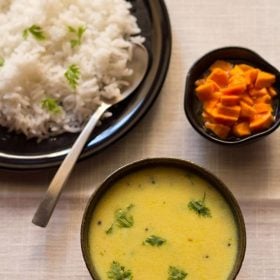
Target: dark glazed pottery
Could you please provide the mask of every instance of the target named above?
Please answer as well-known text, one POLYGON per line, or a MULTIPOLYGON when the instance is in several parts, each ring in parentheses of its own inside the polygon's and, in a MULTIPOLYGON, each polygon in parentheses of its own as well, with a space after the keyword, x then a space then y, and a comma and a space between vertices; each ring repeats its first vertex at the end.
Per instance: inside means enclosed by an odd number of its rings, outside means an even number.
MULTIPOLYGON (((159 94, 167 73, 171 52, 171 29, 167 10, 163 0, 130 0, 132 7, 132 12, 136 17, 141 28, 142 34, 146 39, 145 45, 149 51, 150 57, 150 63, 147 75, 140 86, 133 95, 123 102, 112 109, 113 117, 106 120, 92 134, 80 158, 85 158, 97 153, 111 144, 126 134, 129 130, 133 128, 149 109, 159 94)), ((19 170, 44 168, 59 165, 73 144, 78 135, 66 133, 56 137, 52 137, 39 143, 34 140, 27 140, 25 136, 11 133, 6 129, 0 127, 0 167, 19 170)))
POLYGON ((224 197, 232 211, 234 216, 237 228, 239 242, 238 247, 238 251, 236 261, 229 277, 227 280, 231 280, 236 279, 244 259, 246 248, 246 230, 243 216, 237 201, 224 183, 211 173, 203 168, 191 162, 178 159, 166 158, 151 158, 132 163, 119 169, 108 177, 101 185, 91 197, 87 205, 83 218, 81 228, 81 246, 83 257, 90 274, 94 280, 101 280, 98 276, 94 265, 91 261, 89 250, 89 244, 88 235, 90 223, 92 217, 95 209, 99 201, 109 188, 117 181, 127 175, 143 169, 157 167, 173 167, 185 170, 195 174, 206 180, 208 182, 224 197))
POLYGON ((280 123, 280 74, 278 70, 253 51, 240 47, 226 47, 211 51, 194 63, 189 72, 186 79, 185 96, 184 107, 187 118, 196 131, 209 140, 218 144, 231 145, 246 143, 256 140, 271 133, 279 127, 280 123), (274 107, 275 122, 271 127, 265 130, 243 138, 233 137, 226 139, 221 139, 204 127, 202 116, 202 105, 195 94, 195 81, 201 78, 202 76, 207 70, 216 60, 226 60, 235 64, 238 63, 245 63, 261 69, 261 70, 272 73, 276 75, 276 81, 275 85, 278 95, 274 100, 273 109, 274 107))

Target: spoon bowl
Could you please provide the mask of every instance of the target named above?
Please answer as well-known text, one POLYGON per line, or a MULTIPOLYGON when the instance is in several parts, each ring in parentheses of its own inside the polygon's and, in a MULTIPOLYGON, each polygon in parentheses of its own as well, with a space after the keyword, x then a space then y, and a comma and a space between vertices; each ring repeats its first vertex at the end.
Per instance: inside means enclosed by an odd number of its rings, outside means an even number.
POLYGON ((144 78, 148 68, 149 60, 148 50, 142 45, 134 43, 132 59, 127 67, 133 69, 133 73, 128 80, 129 85, 123 92, 119 98, 105 99, 103 101, 95 112, 91 117, 67 155, 56 173, 51 183, 32 220, 33 224, 42 227, 46 227, 48 223, 64 187, 87 141, 93 130, 104 113, 111 107, 122 101, 131 95, 141 83, 144 78))

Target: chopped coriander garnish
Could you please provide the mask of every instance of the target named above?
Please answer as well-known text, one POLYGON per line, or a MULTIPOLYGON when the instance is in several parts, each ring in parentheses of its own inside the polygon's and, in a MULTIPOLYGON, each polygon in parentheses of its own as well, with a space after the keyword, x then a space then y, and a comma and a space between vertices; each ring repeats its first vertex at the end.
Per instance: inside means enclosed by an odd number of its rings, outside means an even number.
POLYGON ((3 67, 5 63, 5 61, 1 56, 0 58, 0 67, 3 67))
POLYGON ((168 280, 182 280, 186 278, 188 274, 182 270, 179 269, 173 266, 170 266, 168 272, 168 280))
POLYGON ((129 214, 129 210, 134 207, 133 206, 132 204, 125 209, 118 209, 115 214, 116 222, 119 227, 129 228, 133 226, 134 222, 133 216, 129 214))
POLYGON ((194 211, 200 216, 207 217, 211 217, 211 212, 209 208, 205 205, 206 194, 204 193, 203 199, 201 200, 196 200, 198 201, 193 200, 189 202, 188 206, 190 210, 194 211))
POLYGON ((129 205, 129 206, 124 209, 118 209, 115 213, 115 220, 108 230, 106 230, 106 234, 110 234, 113 232, 113 228, 115 225, 119 227, 120 228, 129 228, 133 226, 134 224, 134 220, 133 216, 128 212, 135 206, 132 204, 129 205))
POLYGON ((27 39, 30 34, 37 40, 40 41, 42 41, 46 39, 46 37, 44 33, 42 28, 40 26, 36 25, 32 25, 31 27, 27 28, 23 31, 23 38, 26 39, 27 39))
POLYGON ((82 26, 81 26, 76 29, 73 27, 72 26, 68 26, 68 31, 71 33, 75 35, 75 39, 73 39, 70 41, 72 49, 73 48, 75 48, 77 46, 81 45, 82 39, 82 37, 86 30, 86 27, 82 26))
POLYGON ((54 114, 60 113, 62 108, 58 105, 57 100, 56 100, 52 98, 45 98, 42 102, 42 108, 43 108, 52 113, 56 113, 54 114))
POLYGON ((64 75, 66 78, 71 88, 75 90, 77 88, 79 79, 80 79, 80 71, 79 67, 75 64, 71 64, 73 65, 70 65, 64 75))
POLYGON ((133 278, 132 272, 130 270, 126 270, 125 267, 120 265, 120 263, 113 261, 111 265, 110 269, 107 273, 107 275, 109 279, 118 280, 132 280, 133 278))
POLYGON ((164 239, 158 236, 152 235, 147 238, 146 239, 144 242, 144 244, 150 244, 152 246, 158 246, 156 247, 162 246, 165 242, 166 244, 166 239, 164 239))
POLYGON ((113 224, 105 231, 106 233, 107 234, 111 234, 113 231, 113 224))

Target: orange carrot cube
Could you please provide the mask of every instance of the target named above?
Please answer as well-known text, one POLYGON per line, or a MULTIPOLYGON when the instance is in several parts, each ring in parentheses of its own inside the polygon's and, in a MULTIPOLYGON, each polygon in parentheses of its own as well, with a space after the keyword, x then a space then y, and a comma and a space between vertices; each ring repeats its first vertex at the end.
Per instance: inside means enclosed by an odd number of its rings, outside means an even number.
POLYGON ((261 131, 270 127, 274 120, 274 119, 270 112, 263 114, 257 114, 255 115, 253 120, 250 122, 249 126, 251 130, 252 131, 254 132, 261 131))
POLYGON ((197 98, 198 96, 199 100, 204 101, 210 100, 211 98, 214 93, 214 87, 212 83, 206 83, 197 87, 196 90, 197 98))
POLYGON ((213 81, 220 87, 225 87, 228 83, 228 73, 225 71, 219 68, 215 68, 211 73, 208 78, 208 79, 213 81))
POLYGON ((240 97, 239 95, 221 95, 220 100, 222 105, 229 106, 239 105, 240 97))
POLYGON ((245 93, 240 96, 240 100, 246 103, 251 106, 255 105, 254 104, 254 102, 253 99, 248 95, 250 94, 245 93))
POLYGON ((256 97, 263 96, 269 94, 268 90, 265 88, 258 89, 252 88, 254 89, 250 89, 249 92, 250 96, 252 97, 256 97))
POLYGON ((251 135, 251 131, 249 126, 249 122, 242 122, 235 124, 232 129, 233 134, 238 137, 243 137, 251 135))
POLYGON ((251 69, 245 72, 245 77, 248 85, 254 86, 253 85, 255 84, 259 71, 258 69, 251 69))
POLYGON ((255 84, 255 87, 259 89, 269 87, 274 83, 276 79, 275 75, 262 71, 259 71, 255 84))
POLYGON ((231 129, 230 127, 225 125, 212 123, 208 122, 206 122, 205 125, 205 127, 212 131, 213 133, 222 139, 223 139, 227 138, 231 129))
POLYGON ((245 92, 246 88, 246 85, 242 84, 237 84, 235 85, 230 85, 229 87, 221 89, 221 92, 226 95, 239 95, 245 92))
POLYGON ((231 117, 236 118, 238 119, 241 109, 241 107, 236 105, 237 106, 225 106, 221 104, 218 104, 217 107, 217 113, 220 114, 231 117))
POLYGON ((274 89, 276 88, 270 87, 269 86, 268 91, 271 97, 273 97, 277 96, 277 91, 274 89))
POLYGON ((240 113, 240 117, 245 118, 249 118, 249 119, 253 118, 256 112, 254 108, 246 103, 242 101, 240 103, 241 109, 240 113))
POLYGON ((255 110, 257 114, 265 113, 269 112, 270 114, 272 111, 272 106, 270 104, 264 103, 258 103, 254 105, 254 110, 255 110))
POLYGON ((234 66, 230 63, 222 60, 217 60, 216 62, 211 65, 209 69, 211 70, 209 71, 212 71, 217 68, 218 68, 227 72, 229 72, 233 67, 234 66))
POLYGON ((266 95, 265 95, 255 98, 254 101, 256 103, 266 103, 271 104, 272 99, 270 95, 268 94, 266 95))

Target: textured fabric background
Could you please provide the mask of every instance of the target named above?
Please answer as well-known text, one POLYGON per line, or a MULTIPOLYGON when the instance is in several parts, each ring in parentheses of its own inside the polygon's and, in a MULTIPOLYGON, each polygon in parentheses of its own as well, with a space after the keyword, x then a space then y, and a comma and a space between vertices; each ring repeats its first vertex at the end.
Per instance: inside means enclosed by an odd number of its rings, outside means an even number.
POLYGON ((219 146, 208 142, 195 132, 186 119, 183 110, 183 100, 185 77, 188 70, 194 61, 208 51, 218 47, 235 45, 247 47, 257 52, 280 70, 280 31, 279 27, 280 7, 280 0, 197 0, 193 1, 183 0, 167 0, 173 31, 173 53, 169 73, 164 87, 160 96, 153 107, 143 120, 124 138, 95 157, 78 164, 62 197, 47 229, 41 229, 31 224, 33 214, 55 170, 24 174, 17 174, 0 171, 0 280, 18 279, 22 280, 61 279, 91 279, 82 260, 79 238, 80 225, 83 211, 90 194, 109 173, 125 164, 138 159, 156 156, 176 157, 190 160, 207 168, 221 178, 230 188, 240 203, 246 220, 248 240, 247 254, 238 280, 280 280, 280 194, 279 173, 280 165, 280 129, 264 140, 245 146, 232 148, 219 146))

